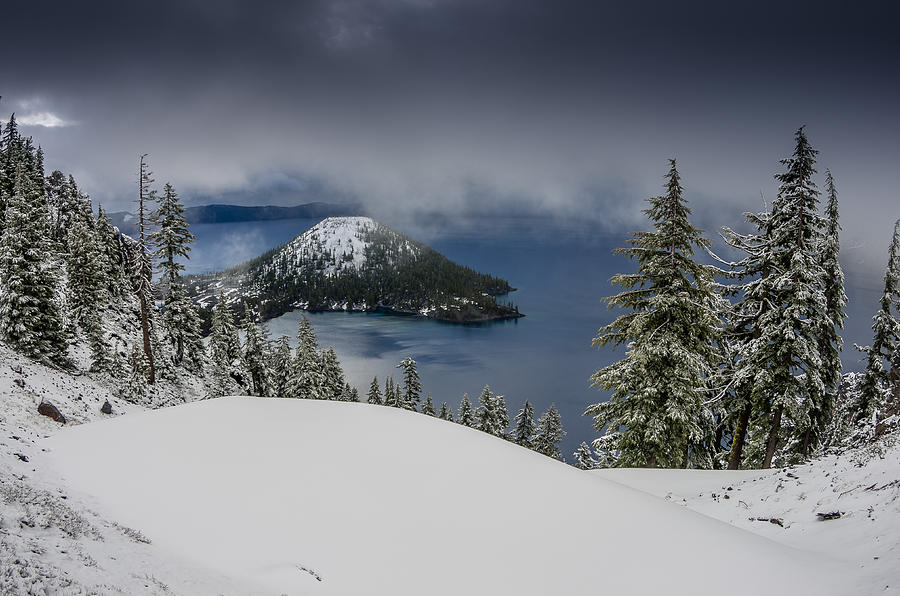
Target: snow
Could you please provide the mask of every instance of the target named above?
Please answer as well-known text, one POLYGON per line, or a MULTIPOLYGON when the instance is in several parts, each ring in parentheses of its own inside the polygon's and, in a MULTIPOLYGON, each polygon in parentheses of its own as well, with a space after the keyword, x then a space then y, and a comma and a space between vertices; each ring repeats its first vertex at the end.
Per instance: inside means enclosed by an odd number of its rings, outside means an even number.
POLYGON ((839 455, 829 455, 802 466, 772 470, 722 471, 625 469, 596 470, 588 472, 600 481, 612 480, 679 504, 687 508, 805 552, 834 557, 858 568, 858 579, 852 594, 900 593, 900 443, 896 434, 876 443, 839 455), (825 521, 816 514, 840 512, 840 518, 825 521), (778 519, 781 525, 763 520, 778 519))
POLYGON ((323 220, 290 242, 282 250, 298 270, 309 259, 318 255, 333 255, 333 260, 325 264, 323 271, 326 275, 333 275, 343 269, 361 270, 366 261, 365 253, 368 246, 364 239, 366 234, 378 228, 379 224, 369 217, 331 217, 323 220))
MULTIPOLYGON (((40 463, 46 436, 58 431, 62 425, 36 412, 41 399, 52 402, 66 417, 69 425, 107 418, 100 410, 105 401, 110 401, 114 415, 144 411, 142 407, 125 402, 117 396, 116 383, 108 377, 84 374, 72 374, 34 362, 0 344, 0 594, 23 594, 194 593, 194 587, 199 586, 211 593, 234 593, 237 584, 234 579, 213 571, 201 569, 148 542, 144 535, 115 519, 99 515, 60 484, 59 475, 40 463)), ((170 401, 169 397, 161 395, 161 401, 170 401)), ((172 387, 167 387, 162 393, 172 392, 172 387)))
POLYGON ((292 594, 583 594, 587 593, 695 595, 721 588, 731 594, 857 594, 858 571, 828 554, 789 547, 682 507, 592 472, 583 472, 484 433, 413 412, 355 403, 233 397, 193 403, 64 429, 41 444, 50 451, 35 454, 36 465, 62 477, 69 501, 136 530, 151 540, 155 553, 181 565, 155 569, 154 577, 170 586, 191 585, 190 594, 220 593, 222 576, 235 583, 227 593, 292 594))

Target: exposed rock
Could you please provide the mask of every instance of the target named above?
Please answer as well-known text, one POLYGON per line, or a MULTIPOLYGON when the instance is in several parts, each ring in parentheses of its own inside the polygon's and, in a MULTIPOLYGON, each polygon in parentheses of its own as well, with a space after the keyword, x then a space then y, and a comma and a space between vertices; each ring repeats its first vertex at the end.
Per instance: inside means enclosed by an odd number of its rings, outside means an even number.
POLYGON ((108 400, 106 400, 101 408, 101 412, 104 414, 112 414, 113 412, 112 406, 108 400))
POLYGON ((38 412, 43 415, 63 424, 67 423, 64 415, 60 412, 58 408, 51 403, 43 400, 38 407, 38 412))

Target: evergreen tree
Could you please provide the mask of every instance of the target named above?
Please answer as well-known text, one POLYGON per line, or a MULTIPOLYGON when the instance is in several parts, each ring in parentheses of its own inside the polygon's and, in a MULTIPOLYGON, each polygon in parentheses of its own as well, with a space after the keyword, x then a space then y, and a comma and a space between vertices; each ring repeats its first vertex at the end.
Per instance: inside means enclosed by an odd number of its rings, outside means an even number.
POLYGON ((494 399, 495 405, 495 412, 498 430, 497 436, 503 438, 507 438, 507 431, 509 424, 509 415, 507 406, 504 395, 495 395, 494 399))
POLYGON ((494 396, 487 384, 483 389, 479 397, 479 406, 476 413, 476 428, 489 434, 496 435, 500 435, 500 427, 497 414, 496 403, 494 396))
POLYGON ((101 313, 109 301, 104 266, 104 257, 92 218, 74 218, 68 231, 68 242, 69 250, 66 261, 68 284, 67 302, 72 323, 84 330, 91 348, 92 370, 108 370, 111 362, 105 345, 104 334, 101 322, 101 313))
MULTIPOLYGON (((638 262, 638 273, 615 275, 611 282, 625 288, 622 293, 605 299, 609 306, 630 310, 599 331, 592 344, 597 347, 627 345, 625 358, 596 372, 591 378, 593 386, 612 391, 609 401, 589 406, 585 414, 594 415, 597 431, 618 435, 622 466, 681 467, 697 455, 696 445, 709 429, 703 427, 707 380, 720 362, 716 347, 721 301, 714 289, 713 268, 692 261, 694 247, 707 250, 709 243, 691 223, 675 161, 670 159, 671 166, 666 176, 665 195, 649 199, 650 207, 644 211, 655 225, 655 231, 634 233, 630 248, 616 250, 638 262)), ((537 450, 551 450, 545 444, 537 450)))
POLYGON ((156 193, 149 188, 153 181, 145 154, 140 157, 139 178, 139 195, 136 201, 138 205, 138 250, 134 253, 131 265, 131 272, 134 290, 139 301, 144 353, 147 360, 148 370, 148 381, 151 385, 155 383, 156 375, 151 336, 152 281, 153 268, 148 247, 149 223, 149 214, 150 204, 156 201, 156 193))
POLYGON ((358 390, 354 387, 350 386, 349 383, 345 383, 341 396, 341 401, 355 402, 359 404, 360 400, 358 390))
POLYGON ((427 393, 425 403, 423 404, 422 411, 423 414, 434 417, 436 413, 432 399, 430 394, 427 393))
POLYGON ((559 446, 565 434, 560 415, 555 406, 551 404, 548 410, 538 419, 534 436, 533 441, 532 449, 542 454, 555 459, 561 459, 561 454, 559 446))
POLYGON ((0 242, 0 334, 5 341, 32 358, 45 359, 63 364, 68 362, 66 354, 67 347, 60 314, 56 301, 56 278, 48 260, 51 253, 49 242, 49 218, 42 206, 46 204, 35 181, 26 179, 20 163, 15 186, 7 201, 2 235, 0 242))
POLYGON ((244 327, 245 335, 243 358, 244 365, 249 377, 250 393, 257 396, 269 396, 273 394, 271 379, 272 375, 269 365, 270 361, 267 352, 269 344, 268 331, 266 327, 260 324, 255 313, 245 306, 246 319, 244 327))
POLYGON ((859 401, 850 407, 851 414, 856 422, 872 416, 880 403, 885 389, 893 378, 894 383, 900 383, 900 377, 897 356, 900 352, 897 348, 900 343, 900 321, 894 314, 900 307, 900 220, 897 220, 889 250, 888 262, 884 277, 884 287, 880 302, 880 307, 873 318, 873 341, 871 346, 856 347, 867 355, 867 366, 858 391, 859 401))
POLYGON ((122 234, 113 226, 109 217, 102 206, 98 206, 98 212, 95 227, 103 255, 102 260, 104 271, 103 277, 107 283, 107 294, 112 297, 121 297, 127 285, 128 278, 124 260, 122 258, 123 252, 120 248, 122 240, 122 234))
POLYGON ((534 411, 533 407, 527 399, 524 405, 515 418, 516 425, 512 437, 514 442, 526 448, 532 448, 532 439, 535 430, 534 411))
POLYGON ((304 314, 299 324, 298 333, 298 345, 294 362, 293 391, 293 396, 308 399, 323 399, 325 379, 322 368, 322 363, 317 351, 318 342, 311 324, 304 314))
POLYGON ((476 419, 470 399, 467 393, 464 392, 458 412, 458 423, 471 428, 476 428, 476 419))
POLYGON ((844 275, 838 258, 840 250, 840 231, 838 197, 831 170, 826 170, 826 183, 825 188, 827 200, 825 211, 826 225, 821 252, 821 262, 824 275, 823 283, 826 317, 819 317, 821 328, 818 333, 820 343, 819 350, 822 363, 822 376, 825 392, 821 403, 813 405, 809 412, 810 424, 800 438, 799 452, 804 457, 809 456, 810 448, 819 445, 823 429, 828 425, 833 413, 835 396, 840 384, 842 368, 841 353, 843 341, 839 333, 846 317, 844 310, 847 303, 847 298, 844 288, 844 275))
POLYGON ((245 386, 247 381, 242 360, 242 350, 232 310, 227 303, 223 294, 220 294, 216 303, 213 308, 211 330, 208 346, 210 357, 213 367, 212 376, 214 388, 212 395, 216 397, 239 391, 245 386))
POLYGON ((368 403, 375 405, 382 405, 383 401, 377 376, 374 376, 368 394, 367 399, 368 403))
POLYGON ((772 213, 771 237, 777 268, 770 277, 774 277, 774 294, 778 308, 760 319, 761 341, 766 342, 768 380, 762 382, 770 395, 766 415, 768 427, 763 467, 770 468, 780 437, 782 418, 786 414, 798 433, 815 432, 816 421, 810 416, 811 412, 825 409, 827 372, 823 367, 820 349, 823 341, 821 321, 828 317, 823 285, 826 276, 821 264, 819 252, 823 244, 824 219, 817 213, 818 191, 813 181, 816 151, 810 145, 802 127, 797 133, 795 151, 791 158, 781 160, 787 171, 776 176, 779 183, 779 191, 772 213))
POLYGON ((597 465, 597 461, 593 458, 591 450, 586 442, 582 442, 578 449, 572 454, 575 459, 576 465, 579 469, 586 470, 594 469, 597 465))
POLYGON ((321 399, 340 399, 345 385, 344 374, 333 347, 330 347, 322 352, 320 359, 323 378, 321 399))
POLYGON ((401 407, 401 401, 398 388, 395 385, 392 377, 388 376, 385 381, 384 405, 394 407, 401 407))
MULTIPOLYGON (((172 185, 167 183, 157 209, 151 219, 156 228, 148 237, 148 243, 155 248, 153 255, 160 264, 161 272, 161 284, 164 290, 163 300, 165 335, 173 354, 174 364, 178 365, 187 364, 189 368, 197 370, 203 365, 200 356, 200 318, 195 306, 187 297, 183 288, 182 273, 184 267, 182 260, 188 259, 194 237, 190 232, 184 214, 184 208, 172 185)), ((260 360, 256 363, 261 365, 264 361, 260 360)))
POLYGON ((396 367, 403 371, 404 382, 402 400, 402 405, 405 409, 416 410, 420 400, 421 384, 417 368, 416 361, 409 357, 407 357, 400 362, 396 367))
POLYGON ((452 410, 446 402, 442 402, 440 412, 438 416, 440 419, 452 422, 454 421, 454 418, 452 410))
POLYGON ((148 391, 147 376, 148 374, 146 361, 142 349, 135 343, 129 353, 128 364, 128 372, 129 376, 127 382, 121 389, 121 397, 127 401, 138 404, 146 403, 148 391))
POLYGON ((291 381, 293 374, 293 366, 291 350, 288 336, 281 336, 274 342, 274 346, 269 353, 271 353, 269 367, 271 374, 272 395, 275 397, 287 397, 291 396, 291 381))

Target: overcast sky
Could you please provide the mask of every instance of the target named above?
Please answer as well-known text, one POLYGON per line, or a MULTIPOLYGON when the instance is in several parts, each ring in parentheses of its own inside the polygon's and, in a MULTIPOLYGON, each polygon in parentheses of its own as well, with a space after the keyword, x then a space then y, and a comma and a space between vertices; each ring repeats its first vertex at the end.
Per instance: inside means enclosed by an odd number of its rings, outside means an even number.
POLYGON ((689 199, 702 226, 735 225, 734 212, 759 209, 774 193, 778 160, 792 152, 794 131, 803 124, 820 155, 820 170, 832 169, 842 198, 846 261, 881 265, 893 221, 900 216, 900 57, 895 2, 641 2, 494 0, 253 1, 43 2, 32 0, 5 7, 0 25, 0 115, 15 111, 24 130, 45 148, 49 167, 71 172, 94 199, 114 210, 126 208, 135 191, 138 156, 147 152, 158 182, 171 181, 189 203, 214 201, 299 203, 317 199, 361 201, 375 215, 438 209, 452 213, 511 208, 578 214, 632 227, 645 198, 660 191, 667 158, 677 156, 689 199))

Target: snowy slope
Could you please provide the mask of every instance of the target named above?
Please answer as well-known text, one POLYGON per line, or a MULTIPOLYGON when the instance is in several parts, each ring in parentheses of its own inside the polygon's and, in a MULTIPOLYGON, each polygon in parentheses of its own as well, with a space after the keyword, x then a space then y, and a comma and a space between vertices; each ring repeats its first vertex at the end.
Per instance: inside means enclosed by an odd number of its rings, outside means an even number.
MULTIPOLYGON (((369 243, 366 239, 369 234, 376 231, 395 234, 398 238, 402 237, 368 217, 331 217, 322 221, 294 239, 279 250, 279 257, 274 262, 278 265, 287 262, 289 269, 299 270, 312 261, 323 257, 323 262, 319 269, 327 275, 332 276, 342 271, 351 270, 359 271, 366 264, 366 253, 369 243)), ((400 243, 400 254, 414 259, 421 248, 406 240, 400 243)))
POLYGON ((836 456, 832 455, 815 460, 806 465, 774 470, 720 471, 615 469, 590 471, 596 478, 616 481, 801 550, 833 556, 859 567, 858 582, 852 594, 871 594, 900 593, 900 442, 896 434, 883 438, 877 443, 836 456), (839 518, 824 520, 818 514, 841 513, 839 518), (774 519, 779 523, 764 521, 774 519))
MULTIPOLYGON (((853 593, 854 570, 828 557, 792 549, 611 481, 601 479, 472 429, 402 410, 353 403, 225 397, 63 430, 47 441, 41 464, 59 470, 73 499, 82 500, 104 515, 137 529, 178 560, 193 560, 198 568, 225 575, 267 594, 542 594, 705 594, 724 587, 730 595, 787 594, 845 595, 853 593)), ((195 593, 216 593, 199 585, 195 593)))
MULTIPOLYGON (((105 375, 73 373, 46 366, 21 356, 0 344, 0 594, 103 594, 176 593, 191 594, 198 585, 211 592, 227 593, 235 589, 235 580, 217 572, 201 569, 148 542, 145 536, 114 518, 103 517, 79 500, 70 497, 67 487, 60 485, 59 476, 40 463, 46 437, 58 431, 63 425, 38 413, 37 406, 42 400, 52 402, 67 419, 69 425, 144 411, 143 407, 123 401, 118 396, 118 381, 105 375), (112 414, 104 414, 101 409, 106 400, 112 405, 112 414)), ((170 403, 175 386, 159 383, 157 402, 170 403)), ((188 388, 182 384, 178 401, 202 391, 200 387, 188 388)))

